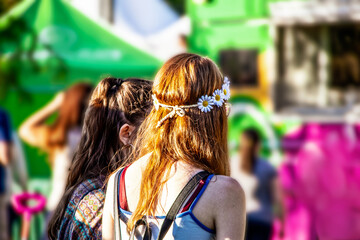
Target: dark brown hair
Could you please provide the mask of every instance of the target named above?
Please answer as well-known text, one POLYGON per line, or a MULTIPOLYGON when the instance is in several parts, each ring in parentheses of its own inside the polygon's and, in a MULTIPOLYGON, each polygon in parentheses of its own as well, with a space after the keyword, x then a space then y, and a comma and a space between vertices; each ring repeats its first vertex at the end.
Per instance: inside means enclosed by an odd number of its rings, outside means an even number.
POLYGON ((257 130, 253 128, 248 128, 243 131, 242 136, 248 141, 247 148, 242 150, 244 153, 241 160, 241 167, 244 172, 251 174, 254 172, 255 165, 257 160, 257 156, 258 146, 260 142, 260 136, 257 130))
POLYGON ((85 110, 87 106, 90 94, 93 89, 91 85, 87 83, 78 83, 75 84, 65 91, 64 101, 60 107, 58 116, 53 124, 50 126, 46 143, 46 145, 50 150, 54 147, 62 147, 66 145, 67 135, 68 131, 72 128, 77 126, 81 127, 84 115, 85 110))
POLYGON ((56 239, 59 228, 71 196, 80 183, 88 179, 92 179, 102 177, 104 180, 113 171, 123 164, 131 149, 127 146, 123 146, 119 138, 120 127, 126 123, 136 127, 131 136, 136 136, 137 128, 142 122, 150 110, 152 105, 151 96, 151 90, 152 84, 150 81, 132 78, 124 80, 115 78, 106 78, 99 83, 93 93, 85 117, 80 143, 71 165, 64 196, 55 211, 48 227, 48 234, 50 239, 56 239))
MULTIPOLYGON (((198 168, 203 169, 215 174, 229 175, 229 169, 227 139, 227 119, 225 106, 216 107, 206 114, 196 107, 185 109, 184 117, 175 116, 166 120, 157 128, 158 122, 171 111, 161 106, 157 111, 154 107, 141 126, 135 146, 134 160, 152 152, 142 176, 139 201, 135 210, 128 222, 128 230, 132 229, 136 221, 145 215, 154 216, 163 187, 169 176, 170 169, 175 162, 181 161, 198 168)), ((186 53, 175 56, 166 62, 157 74, 154 82, 153 91, 160 103, 176 106, 196 104, 201 96, 206 95, 211 96, 216 89, 221 89, 224 79, 216 64, 208 58, 186 53)))

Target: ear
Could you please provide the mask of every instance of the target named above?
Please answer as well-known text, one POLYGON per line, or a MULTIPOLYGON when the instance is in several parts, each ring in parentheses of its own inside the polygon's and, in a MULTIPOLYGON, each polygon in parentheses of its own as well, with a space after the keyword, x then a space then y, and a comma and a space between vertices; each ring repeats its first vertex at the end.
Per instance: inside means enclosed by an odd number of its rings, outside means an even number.
POLYGON ((129 145, 131 142, 131 141, 130 137, 135 128, 134 126, 128 124, 124 124, 120 129, 119 134, 119 138, 121 142, 125 145, 129 145))

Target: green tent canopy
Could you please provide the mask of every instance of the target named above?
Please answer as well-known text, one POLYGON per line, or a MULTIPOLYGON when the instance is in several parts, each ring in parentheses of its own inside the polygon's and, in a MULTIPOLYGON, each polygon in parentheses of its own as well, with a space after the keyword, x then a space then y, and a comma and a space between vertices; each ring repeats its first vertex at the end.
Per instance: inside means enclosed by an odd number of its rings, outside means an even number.
MULTIPOLYGON (((37 38, 37 44, 32 56, 37 63, 57 66, 57 59, 62 61, 68 73, 66 76, 66 82, 71 82, 76 79, 81 78, 87 78, 97 80, 103 75, 113 75, 119 77, 139 77, 152 78, 154 74, 161 64, 160 60, 134 47, 114 34, 110 30, 86 17, 66 1, 58 0, 25 0, 15 7, 6 15, 0 18, 0 30, 10 26, 13 19, 22 19, 32 30, 37 38)), ((49 85, 49 79, 47 74, 42 74, 45 76, 36 76, 36 78, 27 79, 21 79, 23 86, 33 87, 39 85, 49 85)), ((30 37, 30 33, 25 33, 21 44, 23 49, 29 49, 31 44, 30 37)), ((8 52, 13 50, 10 46, 8 52)), ((26 69, 26 63, 24 63, 24 69, 26 69)))
MULTIPOLYGON (((31 30, 20 34, 20 44, 16 45, 5 37, 0 40, 2 51, 0 55, 0 70, 12 61, 2 61, 13 56, 19 46, 24 57, 18 58, 15 64, 19 66, 17 85, 31 95, 29 99, 24 97, 23 92, 13 89, 8 90, 5 99, 0 100, 0 106, 6 109, 10 114, 15 129, 30 115, 48 102, 56 92, 80 80, 92 81, 95 85, 101 78, 109 75, 122 78, 133 77, 152 79, 162 63, 160 60, 126 42, 111 32, 111 29, 96 22, 85 16, 65 0, 24 0, 0 18, 0 31, 11 29, 17 22, 22 21, 31 30), (35 60, 38 70, 34 71, 31 59, 35 60), (57 73, 59 68, 64 70, 61 78, 57 73), (32 51, 31 58, 26 56, 32 51)), ((38 149, 25 145, 25 152, 30 178, 49 177, 50 170, 46 160, 46 154, 41 153, 38 149)), ((3 87, 0 80, 0 89, 3 87)))

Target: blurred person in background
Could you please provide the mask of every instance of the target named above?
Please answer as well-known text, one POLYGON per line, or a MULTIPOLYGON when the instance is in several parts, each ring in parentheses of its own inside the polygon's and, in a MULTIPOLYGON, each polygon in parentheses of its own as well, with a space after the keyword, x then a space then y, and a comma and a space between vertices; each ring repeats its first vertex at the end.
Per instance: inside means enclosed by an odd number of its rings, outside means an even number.
POLYGON ((103 206, 105 198, 104 187, 104 182, 107 177, 120 166, 124 164, 132 148, 131 144, 141 123, 149 112, 152 105, 151 98, 151 92, 152 82, 139 79, 128 79, 124 80, 115 78, 106 78, 98 84, 93 93, 87 110, 85 116, 83 130, 79 146, 71 165, 65 193, 52 218, 49 224, 48 231, 49 239, 102 239, 102 234, 101 227, 103 206))
POLYGON ((28 187, 28 175, 25 154, 24 156, 23 146, 17 134, 17 132, 12 129, 12 137, 11 135, 12 144, 11 161, 7 168, 6 175, 7 176, 6 181, 6 191, 8 207, 8 221, 9 233, 11 233, 13 226, 18 220, 20 221, 21 216, 16 213, 11 203, 11 197, 15 194, 19 194, 27 191, 28 187))
POLYGON ((10 164, 12 156, 11 155, 11 147, 12 143, 11 138, 11 130, 9 118, 7 114, 4 110, 0 109, 0 239, 5 240, 9 240, 8 221, 9 223, 7 214, 8 208, 8 198, 6 192, 6 184, 7 186, 6 177, 7 179, 6 173, 6 169, 10 164))
POLYGON ((92 91, 92 86, 87 83, 77 83, 65 91, 57 94, 54 99, 23 122, 19 129, 20 137, 27 143, 32 146, 37 147, 46 152, 52 169, 51 190, 47 203, 48 219, 57 206, 64 192, 71 160, 80 140, 83 117, 88 101, 90 95, 92 91), (55 121, 51 124, 47 123, 54 114, 57 114, 55 121))
POLYGON ((24 191, 27 189, 27 172, 25 160, 21 143, 15 131, 11 128, 10 119, 4 110, 0 109, 0 220, 0 239, 9 239, 13 223, 17 217, 10 203, 10 199, 12 194, 24 191))
MULTIPOLYGON (((249 240, 268 240, 271 238, 273 222, 274 218, 273 213, 275 208, 278 212, 282 221, 282 204, 280 187, 278 183, 276 169, 265 160, 260 158, 258 154, 260 150, 260 142, 261 140, 257 130, 249 128, 244 131, 240 138, 240 145, 238 155, 232 158, 231 163, 231 176, 237 180, 243 188, 245 193, 246 203, 247 220, 246 239, 249 240)), ((282 230, 281 229, 279 235, 283 235, 282 230)))

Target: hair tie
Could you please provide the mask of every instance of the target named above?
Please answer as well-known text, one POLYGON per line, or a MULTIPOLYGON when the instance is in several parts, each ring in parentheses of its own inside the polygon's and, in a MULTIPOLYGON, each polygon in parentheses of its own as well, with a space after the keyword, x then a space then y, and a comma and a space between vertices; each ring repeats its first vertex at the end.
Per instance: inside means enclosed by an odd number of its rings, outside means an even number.
POLYGON ((167 119, 172 118, 176 115, 181 117, 185 116, 185 109, 193 108, 197 107, 204 113, 210 112, 215 106, 220 107, 224 105, 222 104, 228 105, 225 102, 229 100, 230 96, 230 82, 228 78, 224 76, 224 82, 221 89, 216 89, 211 96, 205 95, 201 96, 196 104, 177 106, 179 105, 174 105, 176 106, 160 103, 155 94, 152 95, 155 110, 157 110, 161 107, 167 108, 167 109, 171 110, 166 116, 159 120, 156 127, 159 128, 167 119))
POLYGON ((124 80, 120 78, 116 78, 116 83, 115 83, 117 87, 117 88, 121 86, 124 81, 124 80))
POLYGON ((116 92, 120 86, 121 86, 124 81, 123 79, 119 78, 115 78, 114 80, 113 78, 112 85, 110 88, 110 90, 116 92))

